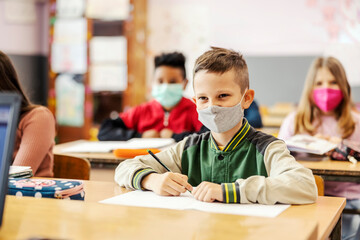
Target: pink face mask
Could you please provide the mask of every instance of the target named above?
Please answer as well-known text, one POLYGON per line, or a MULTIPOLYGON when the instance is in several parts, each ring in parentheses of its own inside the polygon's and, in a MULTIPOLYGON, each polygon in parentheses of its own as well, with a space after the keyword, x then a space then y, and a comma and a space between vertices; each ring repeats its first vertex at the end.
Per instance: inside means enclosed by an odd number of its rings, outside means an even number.
POLYGON ((338 89, 324 88, 320 88, 318 89, 314 89, 312 93, 312 95, 316 105, 324 112, 328 112, 333 110, 339 105, 343 98, 342 90, 338 89))

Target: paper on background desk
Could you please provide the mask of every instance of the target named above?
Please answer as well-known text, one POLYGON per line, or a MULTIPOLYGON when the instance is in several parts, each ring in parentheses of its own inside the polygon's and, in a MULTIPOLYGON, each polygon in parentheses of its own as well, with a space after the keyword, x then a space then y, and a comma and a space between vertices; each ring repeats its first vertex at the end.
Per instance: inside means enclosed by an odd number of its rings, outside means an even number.
POLYGON ((273 205, 251 204, 236 204, 214 203, 208 203, 196 200, 189 192, 177 197, 160 196, 150 191, 143 191, 137 190, 100 201, 100 203, 132 206, 143 207, 160 208, 180 210, 198 210, 207 212, 229 214, 253 216, 264 217, 275 217, 288 208, 290 205, 279 204, 273 205))
POLYGON ((67 153, 71 152, 76 153, 105 153, 110 152, 115 149, 138 149, 157 148, 161 148, 169 146, 175 143, 174 139, 170 138, 134 138, 127 141, 98 141, 92 142, 94 141, 82 142, 77 144, 70 147, 65 148, 61 150, 63 153, 67 153))
POLYGON ((296 135, 285 141, 289 150, 291 151, 298 152, 302 152, 320 155, 323 155, 328 152, 336 148, 338 144, 327 141, 326 140, 311 136, 305 135, 296 135))

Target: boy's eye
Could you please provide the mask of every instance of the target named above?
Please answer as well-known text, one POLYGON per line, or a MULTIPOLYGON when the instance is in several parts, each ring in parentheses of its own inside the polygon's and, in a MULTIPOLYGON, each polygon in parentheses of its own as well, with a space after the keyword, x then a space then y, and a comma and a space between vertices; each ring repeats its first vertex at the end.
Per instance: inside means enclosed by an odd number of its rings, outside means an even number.
POLYGON ((173 84, 177 83, 176 79, 172 79, 168 82, 171 84, 173 84))
POLYGON ((224 98, 229 96, 229 94, 221 94, 220 93, 219 98, 224 98))
POLYGON ((207 100, 207 97, 200 96, 202 97, 198 97, 198 100, 204 101, 207 100))

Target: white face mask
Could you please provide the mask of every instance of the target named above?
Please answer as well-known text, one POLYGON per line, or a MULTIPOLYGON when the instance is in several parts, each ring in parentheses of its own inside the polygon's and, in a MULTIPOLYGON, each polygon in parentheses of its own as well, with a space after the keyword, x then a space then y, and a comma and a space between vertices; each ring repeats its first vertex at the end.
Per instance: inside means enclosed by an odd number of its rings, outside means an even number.
POLYGON ((198 117, 199 121, 203 123, 207 128, 214 132, 219 133, 225 132, 231 129, 237 125, 242 119, 244 115, 244 110, 241 106, 242 99, 244 98, 246 91, 245 92, 239 103, 232 107, 227 107, 211 106, 205 109, 198 110, 198 117))

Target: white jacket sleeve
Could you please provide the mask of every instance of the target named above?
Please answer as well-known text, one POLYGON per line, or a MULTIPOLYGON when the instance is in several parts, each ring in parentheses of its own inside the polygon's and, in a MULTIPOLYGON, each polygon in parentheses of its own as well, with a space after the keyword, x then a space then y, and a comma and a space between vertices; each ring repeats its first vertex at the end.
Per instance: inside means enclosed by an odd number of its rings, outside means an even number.
POLYGON ((268 175, 268 177, 260 176, 252 176, 246 179, 241 179, 237 180, 237 184, 239 187, 241 203, 253 203, 257 202, 263 204, 273 204, 277 203, 294 204, 306 204, 315 202, 317 198, 317 188, 314 177, 311 170, 306 168, 297 162, 291 155, 284 142, 280 140, 270 143, 265 151, 264 158, 265 167, 268 175))
MULTIPOLYGON (((164 173, 167 171, 150 155, 146 155, 142 156, 139 156, 132 159, 125 160, 119 164, 115 171, 115 175, 114 180, 121 186, 125 187, 129 189, 141 189, 141 182, 143 178, 149 174, 155 172, 160 173, 164 173)), ((157 157, 173 172, 177 173, 181 173, 181 157, 184 147, 187 138, 186 138, 173 146, 156 154, 157 157)))

